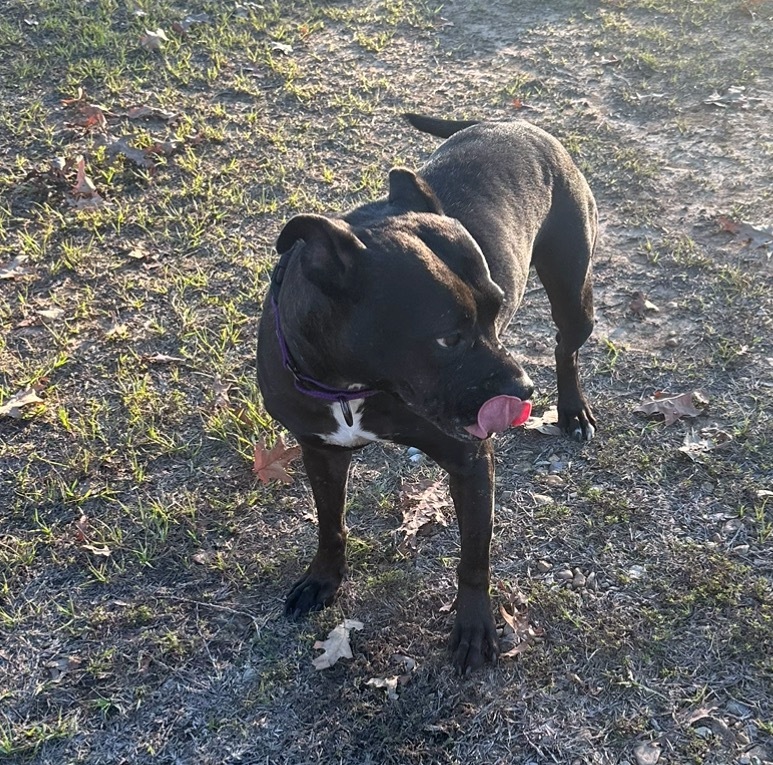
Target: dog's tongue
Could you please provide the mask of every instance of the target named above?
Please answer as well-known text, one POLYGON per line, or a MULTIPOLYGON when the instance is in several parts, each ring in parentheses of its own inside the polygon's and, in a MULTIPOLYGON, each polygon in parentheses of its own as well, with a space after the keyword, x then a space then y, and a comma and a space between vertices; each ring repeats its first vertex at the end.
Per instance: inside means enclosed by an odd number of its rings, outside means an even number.
POLYGON ((476 425, 464 427, 468 432, 481 439, 486 439, 491 433, 503 431, 509 427, 522 425, 530 415, 532 406, 530 402, 524 401, 517 397, 505 395, 500 395, 486 401, 479 410, 476 425))

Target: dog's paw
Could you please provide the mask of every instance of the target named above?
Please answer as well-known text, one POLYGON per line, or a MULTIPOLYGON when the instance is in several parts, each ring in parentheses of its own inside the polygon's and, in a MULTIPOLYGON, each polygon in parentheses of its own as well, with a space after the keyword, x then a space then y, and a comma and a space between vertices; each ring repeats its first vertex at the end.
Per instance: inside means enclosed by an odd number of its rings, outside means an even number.
POLYGON ((574 440, 580 442, 588 442, 592 440, 595 434, 595 428, 596 420, 588 404, 584 404, 582 408, 578 411, 563 411, 559 408, 558 426, 562 432, 574 440))
POLYGON ((452 662, 459 675, 465 675, 479 668, 486 662, 496 662, 499 652, 499 644, 489 600, 487 595, 469 590, 465 593, 461 588, 456 603, 457 613, 449 644, 452 655, 452 662))
POLYGON ((314 570, 310 567, 301 579, 294 584, 285 601, 285 615, 291 618, 297 618, 322 609, 331 604, 335 598, 344 576, 331 573, 323 574, 314 570))

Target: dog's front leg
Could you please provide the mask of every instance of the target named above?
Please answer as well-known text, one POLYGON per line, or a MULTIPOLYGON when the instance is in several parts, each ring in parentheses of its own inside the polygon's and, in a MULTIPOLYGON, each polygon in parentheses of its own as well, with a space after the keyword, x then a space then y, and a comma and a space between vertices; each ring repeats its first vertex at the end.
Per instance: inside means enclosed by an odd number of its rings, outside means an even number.
POLYGON ((315 501, 318 517, 318 549, 305 574, 295 583, 287 597, 285 607, 286 614, 295 617, 324 608, 332 602, 347 571, 346 558, 346 531, 344 515, 348 474, 351 458, 351 451, 317 447, 302 444, 303 459, 315 501))
POLYGON ((489 597, 490 569, 490 547, 493 523, 494 458, 491 441, 488 439, 468 449, 463 465, 446 465, 450 478, 450 488, 460 529, 461 553, 458 569, 458 592, 456 602, 456 617, 450 642, 454 665, 461 675, 478 668, 486 661, 495 661, 498 654, 498 640, 489 597))

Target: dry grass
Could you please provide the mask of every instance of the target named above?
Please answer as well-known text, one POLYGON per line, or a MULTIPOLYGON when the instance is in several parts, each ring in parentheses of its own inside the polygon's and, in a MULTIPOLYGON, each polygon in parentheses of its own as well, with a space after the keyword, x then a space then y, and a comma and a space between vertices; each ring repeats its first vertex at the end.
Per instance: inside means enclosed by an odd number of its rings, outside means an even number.
MULTIPOLYGON (((772 224, 770 3, 745 0, 555 2, 451 2, 438 11, 415 0, 227 5, 218 2, 6 1, 0 21, 0 270, 19 257, 16 275, 0 280, 0 402, 35 384, 45 404, 25 408, 22 419, 0 417, 0 758, 15 763, 600 763, 635 763, 647 746, 659 748, 661 763, 753 763, 773 760, 771 540, 773 514, 771 246, 752 248, 719 227, 717 213, 760 226, 772 224), (251 443, 280 433, 260 407, 253 364, 256 323, 280 223, 297 211, 340 210, 380 194, 390 165, 419 165, 435 143, 406 129, 397 116, 403 110, 497 119, 526 117, 561 137, 586 172, 602 210, 603 238, 597 258, 597 332, 584 353, 586 383, 601 423, 598 440, 585 447, 524 430, 500 439, 494 571, 497 607, 527 597, 531 618, 546 634, 522 655, 461 681, 452 675, 445 650, 458 544, 454 524, 422 539, 415 554, 396 547, 400 487, 437 474, 433 465, 414 466, 400 449, 373 446, 356 458, 349 512, 351 577, 335 607, 302 623, 281 617, 282 597, 314 548, 311 496, 298 465, 293 486, 261 486, 250 471, 251 443), (699 389, 710 397, 704 416, 667 427, 632 412, 643 395, 699 389), (345 616, 366 622, 353 637, 354 659, 319 674, 312 669, 313 643, 345 616), (418 668, 393 702, 366 680, 398 673, 395 654, 415 658, 418 668), (730 442, 693 460, 679 449, 690 429, 729 433, 730 442), (94 210, 94 194, 73 195, 78 155, 106 206, 94 210), (636 289, 661 309, 636 317, 628 308, 636 289), (733 85, 747 89, 724 109, 704 102, 733 85), (161 27, 168 38, 159 53, 142 47, 142 35, 161 27), (114 150, 109 143, 125 137, 142 154, 114 150), (132 118, 134 105, 164 110, 132 118)), ((552 324, 536 282, 507 339, 539 384, 538 408, 553 403, 552 324)))

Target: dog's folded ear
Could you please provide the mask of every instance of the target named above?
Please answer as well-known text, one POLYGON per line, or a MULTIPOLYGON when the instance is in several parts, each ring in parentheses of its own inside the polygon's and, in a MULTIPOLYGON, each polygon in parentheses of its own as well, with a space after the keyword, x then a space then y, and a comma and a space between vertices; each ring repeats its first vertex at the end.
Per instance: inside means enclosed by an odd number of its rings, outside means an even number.
POLYGON ((388 200, 389 204, 407 212, 427 212, 442 215, 443 211, 441 203, 425 180, 407 168, 393 168, 389 174, 389 191, 388 200))
POLYGON ((294 217, 285 225, 278 238, 276 248, 279 253, 284 253, 293 247, 301 239, 304 245, 298 250, 304 276, 327 294, 336 295, 345 290, 358 255, 366 249, 364 245, 345 221, 319 215, 303 214, 294 217))

